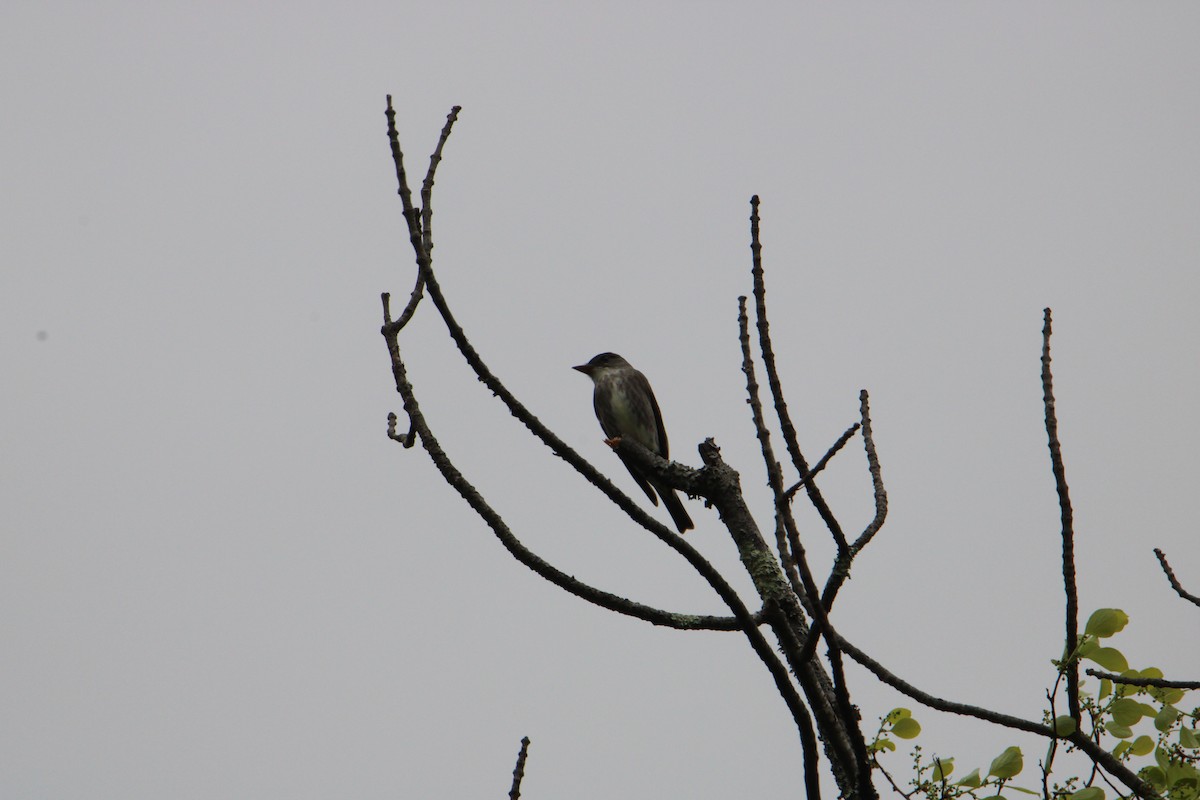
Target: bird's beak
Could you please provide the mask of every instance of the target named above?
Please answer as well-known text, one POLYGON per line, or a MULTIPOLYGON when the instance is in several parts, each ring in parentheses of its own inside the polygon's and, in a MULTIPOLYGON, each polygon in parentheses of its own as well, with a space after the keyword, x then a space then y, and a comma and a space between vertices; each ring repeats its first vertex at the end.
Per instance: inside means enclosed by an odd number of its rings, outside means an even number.
POLYGON ((572 367, 573 369, 581 372, 590 377, 592 372, 592 366, 585 364, 572 367))

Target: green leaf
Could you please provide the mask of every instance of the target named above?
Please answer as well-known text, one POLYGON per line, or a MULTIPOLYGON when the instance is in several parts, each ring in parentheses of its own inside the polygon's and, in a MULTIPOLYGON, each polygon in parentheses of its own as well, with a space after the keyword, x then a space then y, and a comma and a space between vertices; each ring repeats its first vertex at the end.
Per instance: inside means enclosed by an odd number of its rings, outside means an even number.
POLYGON ((943 781, 953 772, 954 766, 954 758, 949 758, 943 759, 935 758, 933 764, 932 781, 943 781))
POLYGON ((894 725, 899 720, 911 717, 911 711, 907 708, 901 707, 897 707, 888 712, 885 716, 886 723, 887 722, 894 725))
POLYGON ((1109 696, 1112 692, 1113 685, 1111 679, 1101 679, 1101 684, 1098 699, 1102 700, 1109 696))
POLYGON ((1146 735, 1141 735, 1130 744, 1130 750, 1133 755, 1142 756, 1149 754, 1155 748, 1155 743, 1152 738, 1146 735))
POLYGON ((1014 785, 1009 784, 1006 788, 1024 793, 1030 795, 1041 797, 1041 792, 1035 791, 1029 789, 1014 785))
POLYGON ((1178 703, 1184 698, 1186 691, 1181 689, 1172 688, 1162 690, 1160 697, 1161 701, 1165 704, 1174 705, 1178 703))
POLYGON ((1110 671, 1120 673, 1128 669, 1128 663, 1124 655, 1118 650, 1114 648, 1104 647, 1099 647, 1091 652, 1085 657, 1110 671))
POLYGON ((918 736, 921 731, 921 725, 914 719, 908 717, 899 720, 895 722, 892 728, 892 733, 898 737, 904 739, 912 739, 918 736))
POLYGON ((1119 609, 1098 609, 1090 616, 1085 628, 1085 634, 1093 635, 1099 638, 1107 638, 1122 630, 1129 621, 1128 615, 1119 609))
MULTIPOLYGON (((1133 699, 1122 698, 1113 702, 1110 711, 1113 721, 1122 726, 1133 726, 1144 716, 1142 704, 1133 699)), ((1150 714, 1154 715, 1158 712, 1152 708, 1150 714)))
POLYGON ((1091 786, 1068 795, 1068 800, 1104 800, 1105 794, 1101 787, 1091 786))
POLYGON ((1023 770, 1023 758, 1020 748, 1016 746, 1010 746, 992 761, 989 770, 989 775, 1005 780, 1014 777, 1023 770))
POLYGON ((1200 748, 1200 737, 1194 729, 1184 727, 1179 730, 1179 741, 1182 748, 1193 749, 1200 748))
POLYGON ((1167 783, 1171 794, 1177 796, 1194 796, 1196 787, 1200 785, 1200 772, 1190 764, 1182 763, 1173 763, 1166 769, 1167 783))
POLYGON ((1166 773, 1160 766, 1150 766, 1142 769, 1138 774, 1141 779, 1150 784, 1152 787, 1161 792, 1166 787, 1166 773))
POLYGON ((1132 737, 1133 733, 1132 729, 1115 721, 1109 721, 1104 726, 1105 730, 1115 737, 1121 739, 1127 739, 1132 737))
POLYGON ((1151 679, 1160 679, 1164 678, 1164 674, 1160 669, 1153 667, 1148 667, 1137 672, 1137 677, 1151 679))
POLYGON ((1074 719, 1068 715, 1064 715, 1054 718, 1053 727, 1056 736, 1063 737, 1069 736, 1077 730, 1077 725, 1074 719))
POLYGON ((1157 714, 1154 721, 1155 728, 1161 732, 1165 732, 1174 724, 1180 713, 1177 709, 1170 705, 1165 705, 1157 714))
POLYGON ((971 787, 972 788, 976 788, 982 785, 982 781, 978 768, 976 768, 961 779, 957 781, 955 785, 971 787))

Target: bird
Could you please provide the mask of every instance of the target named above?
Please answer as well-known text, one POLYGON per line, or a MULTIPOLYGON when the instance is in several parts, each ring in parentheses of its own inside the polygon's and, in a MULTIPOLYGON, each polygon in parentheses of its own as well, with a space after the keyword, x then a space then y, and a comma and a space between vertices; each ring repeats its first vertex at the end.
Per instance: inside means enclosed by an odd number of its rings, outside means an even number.
MULTIPOLYGON (((588 376, 594 383, 593 405, 600 425, 609 440, 627 437, 664 459, 668 458, 668 441, 660 410, 650 385, 645 376, 617 354, 606 352, 596 356, 585 364, 572 367, 588 376)), ((677 493, 656 477, 644 471, 625 454, 616 453, 637 483, 656 507, 660 496, 680 534, 695 527, 677 493)))

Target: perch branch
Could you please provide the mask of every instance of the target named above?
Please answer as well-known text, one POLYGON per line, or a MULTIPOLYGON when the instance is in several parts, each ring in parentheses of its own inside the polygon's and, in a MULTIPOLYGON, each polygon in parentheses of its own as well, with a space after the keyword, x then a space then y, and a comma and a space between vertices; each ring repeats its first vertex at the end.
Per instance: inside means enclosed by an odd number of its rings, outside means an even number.
POLYGON ((404 408, 425 449, 445 479, 491 528, 502 544, 517 561, 548 581, 574 595, 601 607, 657 625, 683 630, 741 630, 747 622, 753 627, 757 624, 756 618, 743 608, 745 618, 719 617, 674 613, 648 606, 591 586, 558 569, 527 548, 512 532, 500 516, 453 464, 428 426, 416 398, 395 338, 391 337, 388 341, 397 388, 404 400, 404 408))
MULTIPOLYGON (((432 263, 406 181, 401 152, 396 136, 393 150, 405 218, 408 223, 411 244, 430 299, 435 305, 456 345, 476 374, 526 427, 651 532, 678 552, 697 570, 733 612, 737 625, 772 675, 778 690, 793 716, 803 740, 813 739, 811 722, 785 668, 758 627, 759 620, 747 610, 740 598, 719 572, 691 546, 636 506, 609 481, 550 431, 519 402, 488 369, 452 315, 432 269, 432 263)), ((522 545, 499 516, 451 463, 424 422, 407 377, 397 341, 399 330, 386 316, 383 335, 388 342, 397 388, 405 399, 405 409, 417 430, 423 446, 447 481, 485 521, 509 551, 523 563, 561 587, 578 594, 584 586, 553 567, 522 545)), ((591 590, 592 601, 602 603, 614 610, 632 601, 598 590, 591 590)), ((626 608, 637 613, 662 619, 647 607, 636 604, 626 608)), ((676 618, 669 626, 695 627, 686 616, 668 615, 676 618)), ((448 135, 449 124, 442 137, 448 135)))

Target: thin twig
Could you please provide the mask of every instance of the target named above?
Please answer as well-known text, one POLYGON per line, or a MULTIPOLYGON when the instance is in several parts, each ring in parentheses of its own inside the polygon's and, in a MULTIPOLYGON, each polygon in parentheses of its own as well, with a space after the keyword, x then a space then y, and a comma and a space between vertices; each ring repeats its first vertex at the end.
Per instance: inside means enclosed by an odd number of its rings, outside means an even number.
MULTIPOLYGON (((391 95, 387 95, 385 115, 387 119, 387 133, 397 175, 398 193, 402 199, 402 206, 410 238, 419 266, 422 260, 429 260, 432 247, 432 238, 422 233, 418 212, 413 206, 398 135, 391 95)), ((389 318, 385 325, 398 331, 404 327, 412 317, 423 295, 424 285, 424 274, 418 269, 415 284, 408 301, 399 318, 394 321, 389 318)), ((426 181, 432 188, 432 177, 441 153, 460 108, 456 106, 451 110, 435 151, 436 160, 432 160, 426 181)))
POLYGON ((800 489, 810 485, 813 479, 826 467, 828 463, 845 445, 849 440, 861 427, 861 423, 855 423, 847 429, 812 468, 809 472, 796 483, 784 492, 785 498, 791 500, 800 489))
POLYGON ((1102 679, 1107 679, 1115 683, 1135 686, 1192 690, 1200 689, 1200 681, 1181 681, 1162 679, 1124 676, 1109 672, 1088 668, 1084 671, 1091 676, 1102 679))
MULTIPOLYGON (((1073 516, 1058 433, 1052 375, 1050 342, 1052 330, 1051 309, 1044 309, 1043 343, 1041 361, 1045 425, 1061 515, 1062 559, 1063 582, 1066 597, 1065 612, 1065 654, 1073 654, 1078 642, 1078 604, 1074 550, 1073 516)), ((1068 711, 1077 724, 1081 718, 1078 661, 1065 657, 1063 667, 1066 671, 1068 711)))
POLYGON ((886 518, 888 506, 887 495, 882 481, 881 468, 875 445, 869 407, 869 394, 863 389, 860 393, 860 412, 864 446, 873 487, 875 510, 875 516, 850 548, 844 553, 838 553, 822 594, 822 604, 826 610, 830 610, 842 585, 849 576, 851 564, 854 558, 870 541, 881 528, 886 518))
POLYGON ((892 776, 883 766, 875 754, 872 754, 871 761, 873 768, 881 773, 896 793, 909 800, 916 794, 916 789, 910 792, 906 792, 897 784, 892 776))
POLYGON ((785 535, 784 513, 787 508, 782 489, 782 472, 774 454, 769 431, 765 421, 751 349, 746 296, 739 296, 738 301, 739 340, 742 353, 742 370, 746 377, 747 402, 751 411, 753 424, 768 477, 768 483, 775 498, 776 513, 775 520, 776 541, 779 558, 793 592, 811 615, 809 596, 805 591, 797 569, 798 554, 789 550, 788 541, 785 535))
POLYGON ((388 417, 387 436, 391 439, 400 443, 407 449, 414 446, 416 437, 416 431, 414 426, 410 423, 410 427, 408 433, 403 436, 396 433, 397 428, 398 418, 394 412, 389 412, 388 417))
POLYGON ((876 449, 869 407, 869 395, 865 389, 860 391, 860 409, 864 448, 872 481, 875 508, 876 512, 874 517, 850 548, 855 553, 862 551, 883 525, 887 515, 888 505, 887 496, 881 476, 881 466, 876 449))
POLYGON ((1189 593, 1185 591, 1167 560, 1165 554, 1161 549, 1155 548, 1154 552, 1159 561, 1162 568, 1167 577, 1170 584, 1180 597, 1200 607, 1200 597, 1189 593))
MULTIPOLYGON (((786 448, 799 475, 806 476, 811 471, 800 449, 795 428, 791 420, 781 385, 769 332, 769 324, 766 312, 764 271, 762 261, 762 246, 760 236, 759 196, 755 195, 751 198, 751 230, 752 272, 760 350, 786 448)), ((839 552, 845 552, 848 546, 842 528, 815 483, 810 482, 807 495, 829 530, 837 545, 839 552)))
POLYGON ((513 773, 513 780, 509 795, 510 800, 517 800, 520 796, 520 786, 523 779, 528 750, 530 744, 530 740, 527 736, 522 738, 521 742, 521 746, 513 773))
POLYGON ((454 106, 449 113, 434 151, 431 156, 428 170, 422 185, 421 196, 422 200, 421 217, 422 234, 424 246, 427 254, 431 255, 434 246, 432 232, 432 194, 435 172, 442 159, 442 151, 460 111, 461 106, 454 106))

